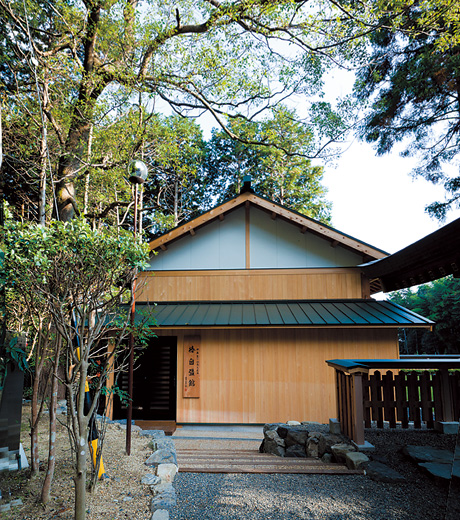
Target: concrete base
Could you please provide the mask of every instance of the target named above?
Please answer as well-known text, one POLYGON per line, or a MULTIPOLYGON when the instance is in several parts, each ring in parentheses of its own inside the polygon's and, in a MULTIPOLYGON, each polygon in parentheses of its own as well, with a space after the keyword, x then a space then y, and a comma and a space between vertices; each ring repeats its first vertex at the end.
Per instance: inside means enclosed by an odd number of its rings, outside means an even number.
POLYGON ((341 434, 341 425, 337 418, 330 418, 329 421, 329 432, 332 434, 338 435, 341 434))
POLYGON ((441 433, 446 434, 451 434, 456 435, 459 431, 459 422, 445 422, 437 421, 439 422, 435 422, 435 430, 441 433))
POLYGON ((360 452, 372 452, 375 450, 375 446, 371 444, 367 441, 363 442, 365 443, 361 445, 356 444, 354 441, 351 441, 352 445, 360 452))

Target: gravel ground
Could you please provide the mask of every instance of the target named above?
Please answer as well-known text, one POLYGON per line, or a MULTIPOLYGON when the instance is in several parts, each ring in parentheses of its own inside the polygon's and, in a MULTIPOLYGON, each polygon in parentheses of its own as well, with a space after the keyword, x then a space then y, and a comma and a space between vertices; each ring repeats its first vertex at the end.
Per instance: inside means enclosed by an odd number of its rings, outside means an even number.
MULTIPOLYGON (((430 445, 454 449, 455 437, 424 431, 396 431, 366 430, 366 439, 377 447, 374 457, 406 476, 405 484, 386 484, 374 482, 368 476, 352 475, 291 475, 207 474, 179 473, 174 484, 177 495, 177 505, 169 520, 228 520, 232 519, 269 520, 319 519, 324 520, 355 519, 380 520, 404 519, 460 520, 460 486, 450 490, 419 471, 415 465, 404 458, 399 449, 406 444, 430 445)), ((148 511, 151 495, 147 487, 140 483, 141 478, 152 470, 143 464, 150 453, 148 446, 149 438, 134 434, 130 458, 124 454, 125 432, 115 425, 109 425, 104 446, 104 462, 110 478, 98 485, 94 493, 88 496, 88 520, 115 520, 130 519, 149 520, 151 516, 148 511)), ((73 507, 72 472, 66 431, 59 427, 57 439, 58 448, 56 473, 51 502, 44 508, 37 503, 42 475, 35 482, 27 479, 27 473, 2 475, 0 488, 13 490, 13 496, 23 499, 24 505, 4 517, 16 520, 71 520, 73 507)), ((174 437, 177 447, 218 447, 235 448, 259 446, 257 442, 248 439, 258 438, 261 434, 254 429, 247 432, 224 430, 220 432, 178 429, 174 437)), ((41 459, 45 461, 46 447, 46 435, 40 437, 41 459)), ((28 455, 28 432, 26 426, 23 431, 23 443, 28 455)), ((326 430, 326 426, 311 424, 311 431, 326 430)))
MULTIPOLYGON (((413 431, 366 430, 366 439, 377 447, 373 457, 401 473, 406 479, 405 484, 388 484, 372 481, 368 476, 350 475, 285 475, 221 474, 180 474, 176 477, 175 486, 179 505, 171 516, 171 520, 231 520, 235 519, 292 520, 305 519, 337 520, 341 519, 366 520, 403 520, 407 519, 458 520, 460 516, 460 490, 458 485, 451 488, 434 481, 419 470, 416 465, 405 459, 400 450, 405 444, 428 445, 454 450, 456 437, 425 431, 413 431)), ((324 426, 312 425, 312 430, 325 430, 324 426)), ((218 436, 214 431, 207 436, 218 436)), ((178 431, 176 435, 185 436, 178 431)))

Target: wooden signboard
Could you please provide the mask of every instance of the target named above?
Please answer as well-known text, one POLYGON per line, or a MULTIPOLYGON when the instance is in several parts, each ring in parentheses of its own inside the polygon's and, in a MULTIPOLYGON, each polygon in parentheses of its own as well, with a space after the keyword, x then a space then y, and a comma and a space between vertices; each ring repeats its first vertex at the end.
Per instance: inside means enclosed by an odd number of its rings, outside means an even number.
POLYGON ((200 336, 184 336, 184 350, 183 354, 184 364, 184 375, 183 398, 200 398, 200 348, 201 340, 200 336))

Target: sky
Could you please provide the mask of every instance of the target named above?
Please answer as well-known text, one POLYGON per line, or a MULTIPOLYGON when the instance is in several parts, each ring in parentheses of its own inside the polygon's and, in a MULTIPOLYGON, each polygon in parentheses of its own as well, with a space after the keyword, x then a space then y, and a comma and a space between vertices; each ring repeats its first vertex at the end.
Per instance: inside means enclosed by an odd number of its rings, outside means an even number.
MULTIPOLYGON (((417 159, 412 157, 404 158, 400 156, 403 146, 399 148, 395 146, 391 153, 377 157, 373 145, 351 138, 349 146, 338 160, 336 168, 325 166, 324 184, 328 189, 328 200, 332 202, 332 225, 339 230, 382 250, 391 253, 398 251, 431 233, 460 216, 460 210, 450 210, 444 224, 430 217, 425 211, 426 206, 435 201, 444 201, 445 191, 441 185, 436 185, 419 177, 414 179, 410 173, 417 163, 417 159)), ((351 93, 354 81, 354 75, 352 71, 334 70, 325 79, 325 99, 331 101, 351 93)))
POLYGON ((442 223, 426 215, 425 206, 436 200, 444 200, 444 191, 442 186, 433 184, 421 178, 413 179, 410 173, 417 161, 413 158, 402 158, 397 151, 378 158, 371 144, 354 141, 349 148, 339 159, 335 168, 325 167, 324 184, 329 189, 327 197, 332 203, 332 225, 339 230, 389 253, 393 253, 424 237, 456 218, 460 218, 460 210, 449 211, 446 222, 442 223))

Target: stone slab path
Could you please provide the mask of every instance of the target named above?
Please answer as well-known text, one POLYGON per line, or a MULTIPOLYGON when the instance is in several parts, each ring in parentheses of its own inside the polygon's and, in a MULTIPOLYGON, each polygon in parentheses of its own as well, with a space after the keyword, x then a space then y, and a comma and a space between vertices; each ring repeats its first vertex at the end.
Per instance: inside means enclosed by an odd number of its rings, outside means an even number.
POLYGON ((325 463, 318 459, 282 458, 269 454, 261 453, 253 449, 220 449, 206 448, 190 449, 177 447, 176 452, 179 472, 206 473, 246 473, 271 474, 363 474, 363 470, 349 470, 345 465, 333 463, 325 463))

